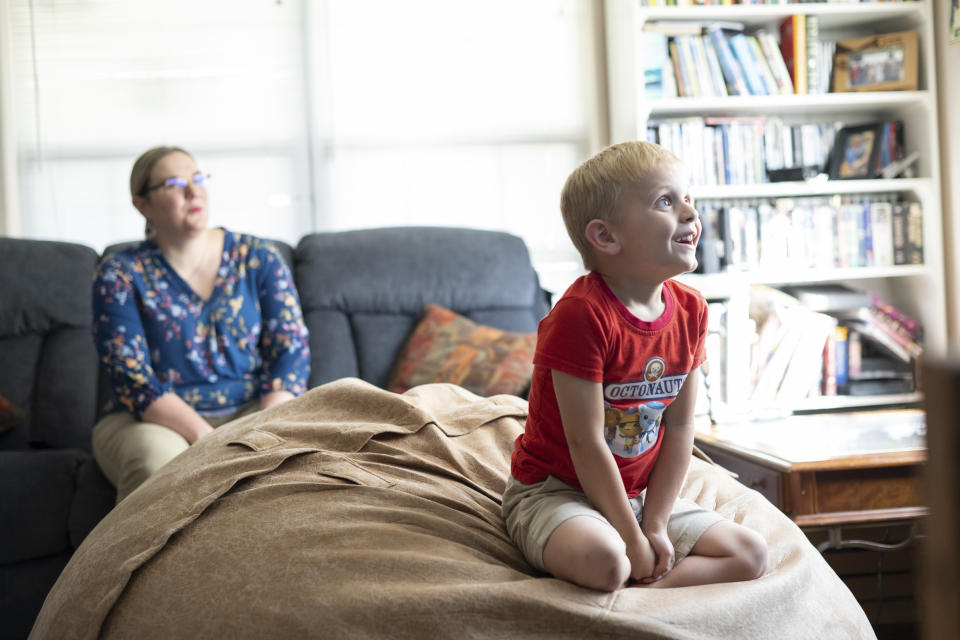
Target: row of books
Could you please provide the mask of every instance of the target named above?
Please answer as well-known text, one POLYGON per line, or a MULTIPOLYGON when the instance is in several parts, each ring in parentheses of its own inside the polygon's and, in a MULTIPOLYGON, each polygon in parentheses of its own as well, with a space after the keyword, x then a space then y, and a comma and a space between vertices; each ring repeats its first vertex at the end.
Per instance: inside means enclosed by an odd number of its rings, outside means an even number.
POLYGON ((703 201, 696 203, 704 228, 698 250, 700 273, 773 269, 828 269, 923 264, 923 213, 919 203, 898 200, 894 194, 865 197, 835 196, 825 197, 762 199, 743 201, 703 201))
POLYGON ((751 317, 758 327, 751 353, 750 379, 751 399, 761 406, 800 402, 807 397, 840 395, 881 395, 913 392, 917 386, 916 371, 917 359, 922 355, 922 330, 913 318, 874 295, 837 285, 793 287, 783 291, 761 286, 754 287, 751 292, 751 317))
POLYGON ((646 140, 663 146, 675 153, 687 164, 694 184, 707 185, 748 184, 764 183, 779 180, 779 171, 790 168, 800 168, 803 172, 789 179, 804 179, 825 171, 838 132, 843 125, 837 122, 789 124, 777 117, 690 117, 684 118, 651 120, 646 127, 646 140))
POLYGON ((708 23, 669 21, 649 22, 644 25, 639 60, 642 67, 645 97, 652 99, 676 97, 703 97, 824 93, 829 90, 835 41, 819 41, 818 17, 801 15, 789 16, 779 25, 779 36, 763 28, 748 33, 744 32, 744 24, 734 22, 714 22, 708 23))

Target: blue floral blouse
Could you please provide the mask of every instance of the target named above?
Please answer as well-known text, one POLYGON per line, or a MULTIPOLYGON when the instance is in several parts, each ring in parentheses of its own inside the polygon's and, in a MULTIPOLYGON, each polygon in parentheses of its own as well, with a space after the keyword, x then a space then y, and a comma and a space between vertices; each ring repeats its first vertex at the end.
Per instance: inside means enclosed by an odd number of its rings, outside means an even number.
POLYGON ((290 272, 275 246, 258 238, 225 230, 223 253, 213 292, 205 301, 173 270, 157 246, 148 240, 133 248, 115 253, 103 261, 95 275, 93 290, 93 335, 113 394, 107 411, 129 411, 139 420, 148 406, 165 393, 175 392, 201 415, 209 417, 229 415, 260 396, 274 390, 287 390, 298 396, 306 390, 310 359, 307 330, 290 272))

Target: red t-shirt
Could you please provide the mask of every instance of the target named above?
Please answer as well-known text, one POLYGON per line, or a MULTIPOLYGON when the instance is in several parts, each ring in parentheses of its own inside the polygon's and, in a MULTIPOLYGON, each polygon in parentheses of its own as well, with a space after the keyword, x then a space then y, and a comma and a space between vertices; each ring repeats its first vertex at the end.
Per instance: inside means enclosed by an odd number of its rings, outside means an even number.
POLYGON ((517 438, 511 460, 511 474, 519 481, 532 485, 552 475, 580 489, 565 437, 551 375, 553 369, 584 379, 602 383, 605 413, 604 436, 618 466, 629 498, 638 495, 646 486, 662 440, 662 413, 675 399, 688 373, 703 363, 707 320, 707 304, 698 291, 670 279, 663 285, 664 313, 654 322, 641 321, 623 305, 597 273, 591 273, 576 280, 539 325, 533 375, 529 399, 529 412, 524 433, 517 438))

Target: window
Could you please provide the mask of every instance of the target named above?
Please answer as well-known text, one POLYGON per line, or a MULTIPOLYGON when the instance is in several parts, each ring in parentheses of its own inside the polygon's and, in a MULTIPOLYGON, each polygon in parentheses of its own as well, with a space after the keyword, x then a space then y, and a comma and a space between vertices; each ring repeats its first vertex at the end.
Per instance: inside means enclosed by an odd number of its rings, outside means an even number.
POLYGON ((212 223, 290 242, 311 231, 399 225, 466 226, 505 230, 523 237, 540 263, 574 255, 559 216, 559 191, 567 174, 597 147, 594 4, 570 0, 490 1, 390 0, 208 0, 204 2, 123 0, 52 1, 9 0, 14 111, 23 236, 73 240, 98 248, 142 235, 143 221, 131 205, 127 185, 130 166, 140 152, 159 143, 185 146, 212 177, 210 189, 212 223))

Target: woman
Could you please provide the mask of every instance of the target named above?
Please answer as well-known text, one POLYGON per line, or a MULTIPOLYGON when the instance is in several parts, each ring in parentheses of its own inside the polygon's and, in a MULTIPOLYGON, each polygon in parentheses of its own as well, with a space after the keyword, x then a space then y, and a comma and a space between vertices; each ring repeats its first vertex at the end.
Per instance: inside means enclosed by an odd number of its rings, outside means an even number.
POLYGON ((118 503, 150 475, 216 427, 239 416, 289 400, 306 390, 310 358, 307 332, 290 271, 273 245, 255 237, 208 226, 207 178, 189 153, 177 147, 157 147, 142 154, 131 169, 130 185, 133 204, 146 219, 147 239, 135 247, 108 256, 98 268, 93 289, 93 335, 112 390, 108 414, 93 430, 93 452, 104 473, 118 489, 118 503))

